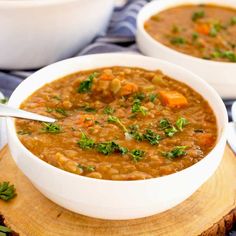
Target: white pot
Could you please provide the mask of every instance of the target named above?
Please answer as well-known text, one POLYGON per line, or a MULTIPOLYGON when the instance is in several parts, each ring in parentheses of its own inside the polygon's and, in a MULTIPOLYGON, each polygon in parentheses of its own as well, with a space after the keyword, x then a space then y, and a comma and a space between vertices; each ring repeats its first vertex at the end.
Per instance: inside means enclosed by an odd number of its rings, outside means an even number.
POLYGON ((133 219, 152 215, 166 210, 182 202, 197 190, 214 172, 218 166, 222 158, 225 146, 225 129, 227 122, 227 113, 224 105, 218 94, 202 79, 188 71, 178 66, 157 59, 134 55, 122 54, 101 54, 74 58, 62 61, 46 67, 33 74, 21 83, 13 93, 9 101, 9 105, 15 107, 19 107, 22 102, 35 91, 47 83, 55 80, 69 74, 82 70, 87 70, 104 67, 119 66, 139 67, 149 70, 155 70, 159 69, 169 76, 187 84, 203 96, 208 101, 214 112, 217 118, 218 134, 217 144, 214 148, 207 156, 197 163, 190 167, 181 171, 167 176, 145 180, 129 181, 123 181, 101 180, 85 177, 67 172, 51 165, 43 161, 34 155, 27 149, 23 145, 17 137, 14 121, 13 119, 8 118, 7 123, 8 127, 9 145, 12 155, 17 165, 29 179, 37 189, 47 197, 56 203, 72 211, 88 216, 106 219, 133 219))
POLYGON ((138 46, 142 53, 146 55, 162 59, 176 64, 184 67, 189 70, 197 74, 215 88, 222 97, 227 98, 236 98, 236 81, 235 77, 236 73, 236 63, 224 62, 210 61, 191 56, 177 51, 166 46, 160 43, 153 38, 148 34, 144 28, 144 23, 153 15, 168 8, 176 6, 183 4, 196 4, 205 3, 222 5, 231 7, 236 8, 236 0, 187 0, 158 0, 152 2, 148 4, 139 12, 137 20, 137 33, 136 38, 138 46))
POLYGON ((0 44, 0 69, 27 69, 38 68, 62 59, 70 57, 74 55, 92 40, 95 36, 104 32, 107 26, 113 9, 114 1, 112 0, 30 0, 0 0, 0 27, 1 31, 0 44))

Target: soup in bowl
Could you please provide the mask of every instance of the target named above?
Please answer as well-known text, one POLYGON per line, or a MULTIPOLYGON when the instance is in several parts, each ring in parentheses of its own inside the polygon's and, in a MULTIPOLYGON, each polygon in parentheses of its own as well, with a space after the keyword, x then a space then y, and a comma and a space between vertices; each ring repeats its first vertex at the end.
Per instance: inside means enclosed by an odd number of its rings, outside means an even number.
POLYGON ((103 54, 70 59, 52 65, 40 70, 25 80, 15 91, 9 101, 9 105, 56 118, 58 122, 51 124, 32 121, 8 119, 9 145, 14 159, 19 167, 37 188, 51 200, 68 209, 89 216, 107 219, 129 219, 147 216, 169 209, 187 198, 211 176, 219 164, 223 154, 225 144, 224 131, 227 120, 225 108, 220 98, 215 91, 197 76, 177 66, 156 59, 133 55, 103 54))
POLYGON ((235 46, 236 26, 236 6, 234 1, 229 0, 225 1, 222 6, 222 1, 215 0, 192 0, 190 1, 178 0, 168 1, 155 1, 148 4, 140 11, 138 18, 138 25, 137 40, 140 50, 146 55, 164 59, 177 64, 183 66, 199 75, 208 82, 225 98, 231 98, 236 96, 236 94, 233 88, 236 84, 232 76, 235 72, 236 52, 235 46))

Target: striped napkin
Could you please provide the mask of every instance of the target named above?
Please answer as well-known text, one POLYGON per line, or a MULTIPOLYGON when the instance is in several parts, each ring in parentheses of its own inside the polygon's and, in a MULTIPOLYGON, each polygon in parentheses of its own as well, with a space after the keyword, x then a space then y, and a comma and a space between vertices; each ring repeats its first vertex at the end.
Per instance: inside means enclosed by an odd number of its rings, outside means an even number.
MULTIPOLYGON (((108 29, 105 35, 100 35, 89 45, 80 51, 75 56, 91 54, 99 53, 118 52, 130 52, 139 53, 137 47, 135 43, 136 23, 136 17, 139 11, 149 0, 128 0, 125 5, 122 5, 114 10, 108 29)), ((35 71, 0 71, 0 91, 2 91, 5 96, 9 97, 14 89, 21 83, 20 82, 35 71)), ((228 111, 229 117, 231 120, 231 108, 233 100, 226 100, 224 101, 228 111)))

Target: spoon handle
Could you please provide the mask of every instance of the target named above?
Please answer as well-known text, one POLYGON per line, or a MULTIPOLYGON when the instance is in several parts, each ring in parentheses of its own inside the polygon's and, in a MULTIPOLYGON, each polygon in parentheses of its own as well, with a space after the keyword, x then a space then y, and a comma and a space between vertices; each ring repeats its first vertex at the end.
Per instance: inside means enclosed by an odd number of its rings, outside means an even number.
POLYGON ((40 115, 33 113, 18 109, 10 107, 9 106, 0 104, 0 117, 7 117, 22 118, 26 119, 39 121, 52 123, 56 121, 55 119, 40 115))

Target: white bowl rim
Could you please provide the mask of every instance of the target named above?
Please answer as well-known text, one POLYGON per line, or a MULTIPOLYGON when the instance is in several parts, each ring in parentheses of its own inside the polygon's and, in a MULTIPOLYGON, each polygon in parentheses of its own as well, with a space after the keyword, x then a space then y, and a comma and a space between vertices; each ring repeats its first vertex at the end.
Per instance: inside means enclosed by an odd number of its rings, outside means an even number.
POLYGON ((11 8, 20 8, 35 7, 39 7, 55 5, 65 4, 78 1, 79 0, 31 0, 0 0, 0 7, 11 8))
MULTIPOLYGON (((174 67, 178 70, 182 70, 184 73, 188 73, 194 80, 198 80, 214 95, 214 99, 218 102, 219 108, 221 107, 223 112, 222 116, 223 116, 222 128, 220 131, 218 128, 218 136, 216 144, 214 148, 203 158, 198 162, 180 171, 171 174, 149 179, 139 180, 126 181, 100 179, 92 178, 72 173, 56 167, 42 160, 31 152, 22 144, 17 136, 15 124, 15 119, 11 118, 7 118, 8 133, 11 129, 11 136, 16 144, 22 148, 27 155, 39 164, 48 169, 57 173, 75 178, 78 178, 84 181, 111 183, 114 183, 122 185, 129 184, 132 182, 132 184, 140 184, 146 182, 152 182, 156 181, 159 182, 164 179, 168 179, 173 178, 181 173, 189 171, 196 166, 203 162, 205 158, 207 158, 224 140, 228 118, 226 109, 224 104, 222 100, 218 94, 208 83, 203 80, 198 76, 184 68, 173 63, 168 62, 164 60, 159 59, 145 56, 141 55, 120 53, 104 53, 102 54, 94 54, 75 57, 56 62, 41 69, 37 71, 30 76, 21 83, 16 89, 25 83, 34 75, 50 68, 54 66, 59 65, 65 63, 70 63, 70 61, 79 60, 82 58, 97 57, 99 61, 99 57, 113 57, 120 56, 121 58, 125 56, 131 58, 138 57, 145 60, 155 60, 157 64, 160 63, 165 64, 169 66, 174 67)), ((9 99, 8 103, 10 106, 13 99, 14 91, 9 99)), ((31 93, 31 94, 35 92, 38 88, 31 93)), ((204 98, 204 95, 200 95, 204 98)), ((100 68, 99 66, 95 68, 100 68)), ((216 118, 218 116, 215 114, 216 118)))
MULTIPOLYGON (((137 19, 137 28, 147 40, 147 44, 149 40, 150 41, 154 44, 155 44, 169 52, 174 54, 179 57, 184 57, 187 59, 191 60, 195 63, 199 63, 199 62, 207 64, 213 64, 217 66, 236 66, 236 63, 232 62, 224 62, 209 60, 204 59, 192 56, 189 54, 182 53, 167 46, 154 39, 151 35, 147 33, 147 32, 144 28, 144 24, 147 20, 142 20, 143 14, 144 14, 149 11, 150 8, 154 8, 158 6, 160 2, 164 2, 165 1, 160 1, 156 0, 158 1, 153 1, 148 3, 142 8, 138 14, 137 19)), ((162 11, 173 7, 178 6, 184 5, 184 3, 179 3, 181 4, 175 3, 177 4, 170 6, 172 7, 166 6, 162 11)), ((190 4, 197 5, 197 2, 196 4, 191 1, 186 0, 186 4, 190 4)), ((220 4, 215 4, 218 6, 227 6, 223 4, 225 3, 220 4)), ((201 0, 205 3, 209 2, 206 0, 201 0)), ((152 14, 148 14, 150 19, 150 17, 154 14, 152 12, 152 14)), ((169 4, 168 0, 167 2, 166 0, 165 4, 169 4)), ((231 7, 236 9, 235 6, 231 7)), ((160 11, 156 11, 157 14, 160 11)))

